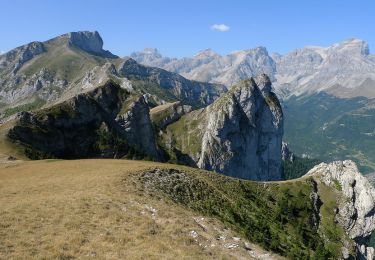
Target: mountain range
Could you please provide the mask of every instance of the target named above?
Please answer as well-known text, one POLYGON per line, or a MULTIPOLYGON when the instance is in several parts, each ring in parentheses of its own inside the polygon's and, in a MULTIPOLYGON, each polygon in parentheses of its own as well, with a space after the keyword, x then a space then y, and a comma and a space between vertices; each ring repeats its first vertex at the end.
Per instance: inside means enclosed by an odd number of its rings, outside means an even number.
MULTIPOLYGON (((0 56, 0 114, 0 178, 6 183, 2 199, 8 210, 1 212, 4 230, 0 240, 7 248, 0 247, 0 257, 20 257, 19 252, 26 258, 37 255, 44 259, 52 253, 54 258, 73 258, 93 241, 92 235, 80 229, 96 232, 105 224, 105 234, 94 235, 98 240, 105 235, 104 242, 90 244, 90 252, 108 243, 122 248, 128 244, 130 227, 144 240, 155 236, 179 215, 201 214, 218 222, 217 226, 228 226, 243 238, 222 239, 222 231, 216 228, 220 235, 215 241, 237 241, 232 243, 219 243, 199 236, 211 236, 214 232, 206 228, 204 218, 194 218, 203 231, 191 230, 189 234, 195 255, 201 255, 206 246, 218 243, 218 257, 227 256, 225 249, 241 250, 236 255, 255 257, 250 241, 272 252, 274 258, 306 259, 353 258, 372 259, 375 251, 370 242, 375 226, 375 189, 351 160, 322 163, 309 170, 312 162, 294 155, 283 141, 285 128, 309 154, 318 149, 306 141, 311 136, 318 147, 342 146, 336 139, 358 138, 356 126, 371 136, 370 97, 339 98, 324 85, 324 93, 315 89, 296 93, 289 83, 281 84, 278 64, 285 62, 292 64, 285 56, 270 57, 265 48, 237 52, 223 57, 207 50, 186 61, 190 66, 181 65, 179 60, 164 58, 153 50, 137 55, 145 61, 152 61, 148 54, 158 56, 157 60, 170 64, 204 78, 188 79, 186 74, 138 63, 135 56, 121 58, 103 49, 103 41, 97 32, 71 32, 44 42, 33 42, 14 49, 0 56), (24 231, 20 220, 31 219, 31 223, 39 223, 41 209, 50 211, 56 209, 60 220, 52 219, 47 213, 45 223, 52 221, 59 229, 53 231, 42 229, 49 236, 64 238, 63 252, 54 253, 47 249, 35 250, 34 242, 51 247, 51 239, 42 243, 38 240, 41 224, 26 234, 32 243, 19 243, 19 234, 24 231), (159 218, 158 211, 150 203, 176 211, 163 219, 159 218), (217 67, 201 73, 188 68, 194 65, 217 67), (358 115, 346 111, 361 111, 368 123, 358 122, 358 115), (151 223, 144 230, 132 221, 151 223), (46 194, 53 200, 49 203, 38 198, 46 194), (318 135, 314 131, 326 133, 317 144, 318 135), (313 131, 300 140, 301 132, 308 133, 307 128, 313 131), (74 240, 67 242, 66 234, 72 234, 74 240), (99 217, 98 222, 90 222, 91 216, 99 217), (123 159, 119 160, 94 160, 99 158, 123 159), (320 130, 319 123, 329 121, 320 130), (337 126, 343 127, 344 131, 336 131, 337 126), (75 237, 74 232, 80 232, 80 238, 75 237), (282 94, 283 100, 278 99, 277 93, 282 94), (126 229, 123 224, 132 222, 126 229), (150 215, 147 220, 140 215, 150 215), (27 201, 31 193, 36 195, 27 201)), ((186 231, 168 232, 158 243, 174 240, 178 249, 187 244, 186 231)), ((339 62, 338 70, 350 64, 343 55, 327 54, 327 61, 339 62)), ((338 50, 357 50, 358 40, 352 40, 338 50)), ((364 43, 359 59, 373 59, 364 43)), ((307 62, 323 66, 324 62, 307 58, 307 62)), ((322 57, 331 49, 315 51, 322 57)), ((316 80, 325 78, 322 71, 315 75, 316 80)), ((288 68, 283 75, 295 75, 288 68)), ((294 70, 309 71, 296 65, 294 70)), ((186 258, 190 251, 179 254, 186 258)), ((180 230, 181 220, 174 227, 180 230)), ((358 148, 352 143, 350 150, 358 148)), ((294 77, 289 82, 300 81, 294 77)), ((361 150, 365 143, 358 143, 361 150)))
POLYGON ((263 73, 267 74, 273 82, 276 90, 284 99, 294 95, 299 96, 305 94, 310 94, 322 91, 332 94, 338 97, 353 97, 358 96, 375 97, 375 56, 370 54, 368 44, 364 41, 357 39, 349 39, 328 47, 310 46, 294 50, 284 55, 276 53, 269 54, 265 47, 236 51, 226 55, 220 55, 211 49, 204 50, 189 58, 176 59, 162 56, 157 49, 149 48, 139 52, 134 52, 129 56, 139 62, 146 65, 160 67, 180 74, 190 79, 224 84, 228 88, 239 81, 263 73))
POLYGON ((171 73, 161 69, 145 67, 128 58, 122 59, 102 49, 103 41, 98 32, 72 32, 52 39, 45 42, 33 42, 10 51, 0 56, 0 114, 4 118, 18 111, 27 110, 62 101, 104 83, 110 79, 115 80, 125 89, 137 88, 148 95, 148 100, 158 103, 163 101, 153 99, 157 93, 164 101, 174 101, 181 100, 196 107, 201 107, 210 103, 225 91, 225 87, 219 84, 204 83, 188 80, 175 73, 171 73), (162 91, 150 85, 146 86, 141 81, 147 81, 152 79, 163 86, 162 91), (128 78, 132 79, 131 83, 128 78))
POLYGON ((133 53, 129 56, 141 63, 160 67, 170 71, 176 72, 188 78, 224 84, 228 89, 238 81, 265 72, 271 79, 274 89, 281 101, 285 114, 285 140, 297 155, 328 161, 335 160, 354 159, 359 165, 362 172, 375 172, 375 145, 373 136, 375 117, 374 103, 375 91, 375 56, 370 53, 368 44, 364 40, 354 39, 349 39, 328 47, 310 46, 292 51, 283 55, 275 53, 271 54, 263 47, 233 52, 227 55, 220 55, 209 49, 202 51, 190 58, 179 59, 164 57, 155 49, 150 48, 140 52, 133 53))

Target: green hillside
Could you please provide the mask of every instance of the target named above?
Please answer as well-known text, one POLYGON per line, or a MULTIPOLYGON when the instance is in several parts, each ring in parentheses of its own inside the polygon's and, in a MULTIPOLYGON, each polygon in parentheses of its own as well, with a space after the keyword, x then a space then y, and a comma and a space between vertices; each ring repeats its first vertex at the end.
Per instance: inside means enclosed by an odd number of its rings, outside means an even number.
POLYGON ((324 93, 320 93, 313 96, 293 97, 285 101, 283 104, 285 119, 285 132, 284 139, 291 145, 291 150, 299 155, 305 154, 313 158, 317 158, 324 161, 352 159, 358 163, 362 173, 373 172, 375 169, 375 107, 372 100, 364 98, 340 99, 324 93))

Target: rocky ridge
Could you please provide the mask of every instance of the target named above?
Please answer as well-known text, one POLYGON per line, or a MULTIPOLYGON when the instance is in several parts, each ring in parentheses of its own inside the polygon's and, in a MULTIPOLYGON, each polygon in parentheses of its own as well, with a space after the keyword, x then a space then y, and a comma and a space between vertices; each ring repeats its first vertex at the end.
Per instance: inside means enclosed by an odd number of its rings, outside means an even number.
POLYGON ((146 95, 157 97, 161 103, 166 102, 174 102, 180 100, 196 107, 201 107, 213 102, 218 96, 226 90, 224 86, 188 80, 181 76, 161 69, 147 67, 137 64, 134 60, 122 59, 103 49, 103 41, 98 32, 85 32, 73 32, 59 36, 45 42, 33 42, 0 55, 0 104, 0 119, 20 111, 33 109, 58 103, 95 88, 109 80, 113 80, 130 91, 136 91, 146 95))
POLYGON ((222 56, 216 53, 211 49, 204 50, 198 53, 191 58, 173 59, 161 56, 161 54, 155 49, 147 49, 142 52, 133 52, 130 56, 138 62, 142 64, 164 68, 164 69, 178 73, 187 78, 201 81, 219 83, 223 84, 229 87, 237 83, 242 80, 264 73, 268 75, 273 79, 276 69, 276 65, 264 47, 259 47, 257 48, 234 52, 225 56, 222 56))
POLYGON ((31 112, 21 112, 14 121, 14 126, 9 130, 8 137, 15 143, 21 144, 27 156, 33 159, 48 158, 63 158, 67 159, 100 157, 109 158, 120 158, 125 157, 137 159, 146 157, 162 161, 162 156, 156 144, 151 121, 149 115, 149 108, 143 96, 132 94, 112 82, 108 82, 103 86, 48 108, 31 112))
POLYGON ((180 74, 190 79, 196 79, 204 81, 221 83, 229 87, 242 80, 261 73, 266 73, 271 79, 278 94, 286 98, 293 95, 312 94, 322 90, 339 97, 353 97, 358 96, 375 97, 374 87, 375 83, 375 57, 370 54, 367 42, 357 39, 349 39, 328 47, 310 46, 295 50, 283 55, 275 53, 270 56, 264 46, 248 50, 238 51, 222 56, 209 49, 201 52, 190 58, 175 59, 164 57, 155 49, 151 51, 135 52, 131 54, 132 58, 143 64, 157 66, 180 74))
POLYGON ((241 82, 211 105, 203 109, 194 111, 184 116, 179 120, 167 127, 161 138, 167 150, 173 158, 186 164, 209 170, 216 171, 231 176, 255 180, 281 180, 281 146, 283 131, 283 116, 281 107, 276 96, 271 90, 271 83, 268 77, 264 74, 258 77, 241 82))
MULTIPOLYGON (((306 176, 312 176, 320 182, 330 187, 335 188, 340 195, 337 199, 338 206, 335 210, 335 220, 343 227, 350 238, 356 242, 358 254, 363 259, 373 260, 374 254, 374 248, 367 246, 371 235, 375 228, 375 189, 363 175, 358 170, 356 164, 352 161, 337 161, 329 164, 323 163, 316 166, 307 173, 306 176)), ((349 257, 347 249, 343 246, 342 251, 345 259, 349 257)))

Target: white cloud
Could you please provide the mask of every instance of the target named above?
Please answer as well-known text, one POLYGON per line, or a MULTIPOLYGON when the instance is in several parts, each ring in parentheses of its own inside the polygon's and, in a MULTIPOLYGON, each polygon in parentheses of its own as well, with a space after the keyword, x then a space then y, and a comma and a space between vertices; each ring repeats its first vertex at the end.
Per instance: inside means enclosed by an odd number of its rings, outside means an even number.
POLYGON ((216 31, 225 32, 229 31, 230 29, 230 27, 224 24, 215 24, 211 26, 211 29, 216 31))

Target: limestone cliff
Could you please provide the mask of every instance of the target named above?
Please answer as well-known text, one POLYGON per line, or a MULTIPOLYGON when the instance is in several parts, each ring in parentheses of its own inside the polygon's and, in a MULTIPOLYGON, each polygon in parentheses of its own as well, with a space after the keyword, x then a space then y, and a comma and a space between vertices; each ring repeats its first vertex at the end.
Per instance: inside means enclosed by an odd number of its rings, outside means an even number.
POLYGON ((283 113, 277 97, 271 90, 271 84, 269 78, 264 75, 240 82, 211 105, 203 109, 192 112, 184 116, 174 124, 168 126, 162 138, 168 152, 179 161, 191 165, 201 168, 216 171, 231 176, 255 180, 280 180, 282 176, 281 146, 283 133, 283 113))
MULTIPOLYGON (((332 188, 336 190, 336 200, 337 206, 334 212, 335 221, 343 227, 350 239, 354 240, 357 246, 357 253, 360 259, 365 259, 372 260, 374 256, 374 249, 367 246, 371 234, 375 229, 375 189, 370 183, 358 170, 354 162, 349 160, 345 161, 336 161, 329 164, 323 163, 316 166, 308 172, 306 176, 311 176, 320 183, 332 188)), ((344 244, 342 250, 344 259, 350 256, 344 244)), ((324 191, 324 186, 320 188, 324 191)))

